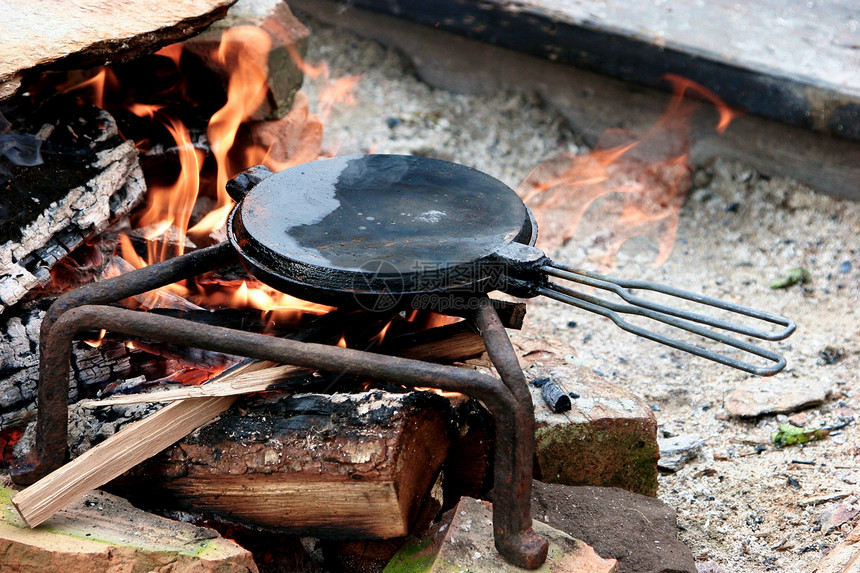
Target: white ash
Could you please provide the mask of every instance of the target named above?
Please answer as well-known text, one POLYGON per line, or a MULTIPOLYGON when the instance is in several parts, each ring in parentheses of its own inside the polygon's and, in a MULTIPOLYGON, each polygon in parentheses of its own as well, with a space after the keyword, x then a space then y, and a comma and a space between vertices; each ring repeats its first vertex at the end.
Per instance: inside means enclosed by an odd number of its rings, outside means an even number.
MULTIPOLYGON (((119 405, 105 408, 85 408, 73 403, 69 407, 68 436, 69 448, 72 458, 77 457, 111 436, 126 426, 147 416, 161 408, 165 404, 147 404, 119 405)), ((16 458, 21 458, 31 451, 35 443, 35 433, 36 423, 34 419, 26 427, 21 437, 15 444, 13 448, 13 453, 16 458)))
POLYGON ((128 425, 143 418, 160 409, 165 404, 157 403, 145 404, 119 405, 109 407, 91 408, 85 408, 74 404, 69 406, 69 446, 72 459, 80 455, 116 433, 128 425))

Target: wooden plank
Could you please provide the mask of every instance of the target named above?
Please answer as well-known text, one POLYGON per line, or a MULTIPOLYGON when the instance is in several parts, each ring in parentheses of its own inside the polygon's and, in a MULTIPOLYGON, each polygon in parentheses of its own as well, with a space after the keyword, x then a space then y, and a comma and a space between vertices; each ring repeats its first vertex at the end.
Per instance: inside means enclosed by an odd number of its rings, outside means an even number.
POLYGON ((629 0, 607 0, 599 3, 563 0, 487 0, 480 2, 445 0, 410 2, 403 0, 355 0, 350 4, 403 18, 562 63, 575 65, 647 86, 668 89, 662 74, 678 74, 709 88, 730 105, 761 116, 855 140, 860 140, 860 31, 857 4, 852 0, 820 0, 814 4, 758 0, 742 3, 702 2, 698 0, 680 0, 659 4, 645 4, 629 0))
POLYGON ((236 400, 236 396, 184 400, 173 403, 145 418, 128 426, 87 452, 18 493, 12 500, 13 505, 27 525, 35 527, 69 504, 91 490, 97 488, 172 444, 225 411, 236 400))
POLYGON ((118 395, 102 400, 85 400, 80 402, 81 406, 85 408, 103 407, 143 403, 168 402, 179 400, 208 398, 226 396, 233 396, 269 390, 277 382, 290 377, 309 373, 306 369, 292 366, 280 365, 272 362, 262 361, 254 363, 256 369, 232 376, 225 376, 197 386, 186 386, 170 390, 126 395, 118 395))
POLYGON ((214 21, 224 16, 227 10, 236 0, 126 0, 120 5, 110 0, 91 0, 87 2, 67 2, 63 0, 3 0, 0 4, 0 12, 3 16, 3 36, 0 42, 0 101, 9 97, 19 88, 23 76, 34 68, 84 69, 114 62, 127 61, 142 54, 153 53, 163 46, 183 40, 200 32, 214 21))

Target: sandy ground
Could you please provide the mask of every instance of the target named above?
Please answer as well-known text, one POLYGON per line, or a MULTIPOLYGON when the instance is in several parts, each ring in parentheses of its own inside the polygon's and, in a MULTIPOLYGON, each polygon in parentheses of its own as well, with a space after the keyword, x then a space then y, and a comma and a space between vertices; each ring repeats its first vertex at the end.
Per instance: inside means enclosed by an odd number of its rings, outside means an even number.
MULTIPOLYGON (((815 504, 808 501, 834 494, 854 495, 860 475, 856 465, 860 442, 853 424, 821 441, 778 450, 768 437, 786 417, 770 415, 748 421, 728 417, 723 399, 734 389, 754 381, 746 374, 687 355, 620 331, 609 321, 546 299, 531 302, 528 318, 574 349, 577 357, 608 378, 636 392, 652 406, 660 424, 661 437, 692 433, 706 441, 698 457, 674 474, 661 476, 659 497, 678 511, 681 537, 701 564, 713 559, 724 572, 811 571, 825 553, 850 531, 851 523, 830 529, 826 521, 829 513, 852 498, 815 504)), ((859 411, 860 353, 860 205, 819 195, 791 180, 763 177, 744 165, 719 163, 695 172, 694 187, 682 209, 676 244, 667 263, 655 267, 656 245, 650 240, 630 242, 619 252, 614 276, 653 280, 783 314, 797 321, 797 334, 773 347, 787 356, 789 366, 779 377, 802 385, 812 381, 829 381, 834 391, 826 402, 791 419, 808 427, 829 427, 859 411), (810 284, 772 291, 768 285, 790 267, 804 267, 812 277, 810 284)), ((562 117, 529 95, 507 93, 480 97, 454 94, 421 84, 399 54, 344 31, 309 22, 313 33, 309 60, 328 62, 334 77, 362 74, 350 105, 337 105, 326 126, 325 149, 330 153, 396 153, 430 155, 476 167, 516 187, 539 162, 561 152, 586 153, 562 117)), ((558 260, 595 270, 606 239, 595 211, 572 240, 551 255, 558 260)), ((314 101, 319 85, 308 81, 305 90, 314 101)))

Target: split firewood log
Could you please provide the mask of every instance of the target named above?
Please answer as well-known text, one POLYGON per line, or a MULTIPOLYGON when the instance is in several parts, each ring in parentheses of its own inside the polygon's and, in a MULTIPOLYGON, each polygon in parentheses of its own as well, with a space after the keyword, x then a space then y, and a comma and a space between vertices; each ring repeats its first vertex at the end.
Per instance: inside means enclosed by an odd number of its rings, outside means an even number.
POLYGON ((109 489, 125 494, 138 504, 188 510, 303 535, 364 539, 387 539, 407 535, 445 459, 448 450, 451 408, 447 399, 429 392, 390 393, 376 389, 356 394, 307 394, 294 396, 272 395, 242 402, 211 423, 109 485, 109 489))

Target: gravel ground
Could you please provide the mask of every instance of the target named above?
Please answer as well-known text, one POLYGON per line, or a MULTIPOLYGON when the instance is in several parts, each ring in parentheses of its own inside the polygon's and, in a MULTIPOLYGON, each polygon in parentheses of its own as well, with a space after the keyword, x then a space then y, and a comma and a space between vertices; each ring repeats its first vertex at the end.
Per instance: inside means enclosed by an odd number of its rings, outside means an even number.
MULTIPOLYGON (((642 396, 656 412, 662 437, 694 433, 706 442, 697 457, 676 473, 661 476, 659 497, 678 511, 681 537, 701 564, 712 561, 725 572, 811 571, 825 553, 850 531, 851 523, 831 528, 826 521, 835 508, 853 498, 815 504, 809 501, 835 494, 854 495, 860 476, 856 463, 860 441, 852 424, 821 441, 779 449, 770 442, 770 433, 788 418, 771 414, 747 421, 729 417, 723 401, 732 390, 755 381, 746 374, 680 353, 620 331, 609 321, 548 300, 532 301, 528 319, 572 347, 581 361, 642 396)), ((834 391, 826 402, 790 418, 807 427, 830 427, 860 411, 857 392, 860 383, 860 245, 860 205, 817 194, 792 180, 763 177, 744 165, 718 162, 695 173, 693 189, 683 207, 675 247, 667 263, 655 267, 656 245, 651 240, 631 241, 620 251, 612 275, 653 280, 783 314, 797 321, 797 334, 774 347, 787 356, 789 366, 779 377, 800 384, 822 381, 831 383, 834 391), (811 275, 810 283, 772 291, 768 285, 790 267, 804 267, 811 275)), ((586 153, 562 117, 527 94, 498 94, 491 97, 452 94, 420 83, 399 54, 344 31, 309 22, 313 34, 309 60, 328 62, 334 77, 362 74, 350 105, 337 105, 326 126, 325 150, 331 154, 376 152, 429 155, 470 165, 516 187, 538 163, 561 152, 586 153)), ((607 238, 601 233, 600 216, 596 210, 587 215, 576 237, 551 255, 558 260, 593 269, 607 238)), ((319 86, 307 81, 305 91, 314 99, 319 86)))

